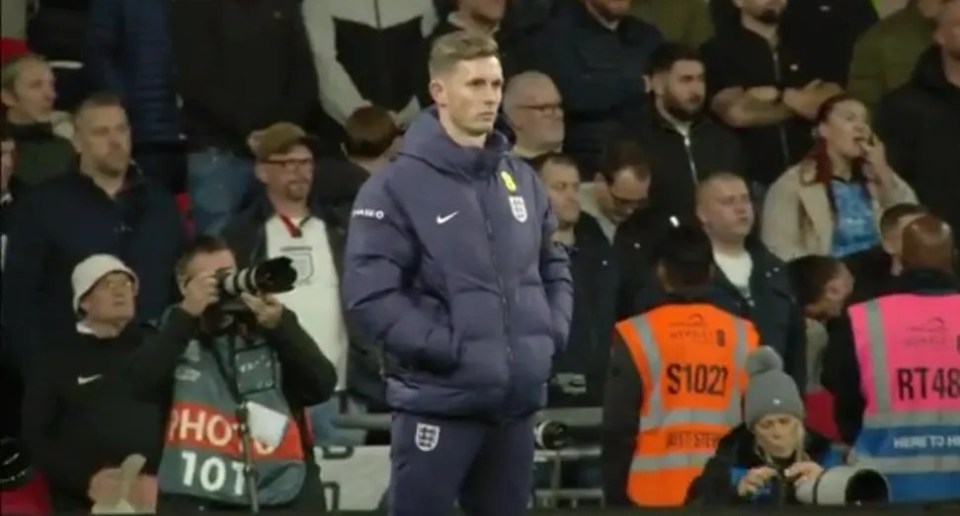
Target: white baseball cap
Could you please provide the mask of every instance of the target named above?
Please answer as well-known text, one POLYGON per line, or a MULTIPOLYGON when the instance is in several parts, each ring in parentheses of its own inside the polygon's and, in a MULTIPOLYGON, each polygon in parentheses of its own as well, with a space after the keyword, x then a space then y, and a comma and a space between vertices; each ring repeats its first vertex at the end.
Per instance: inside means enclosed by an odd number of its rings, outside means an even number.
POLYGON ((74 269, 72 275, 73 299, 73 308, 75 313, 79 313, 81 299, 92 289, 99 280, 111 273, 122 272, 130 276, 136 286, 138 279, 136 274, 118 258, 108 254, 95 254, 78 263, 74 269))

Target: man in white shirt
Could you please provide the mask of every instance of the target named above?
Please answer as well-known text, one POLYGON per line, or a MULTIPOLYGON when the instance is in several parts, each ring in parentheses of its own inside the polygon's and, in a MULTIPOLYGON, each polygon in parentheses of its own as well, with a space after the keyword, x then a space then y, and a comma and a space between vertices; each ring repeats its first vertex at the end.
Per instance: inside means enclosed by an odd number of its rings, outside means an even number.
POLYGON ((759 240, 752 237, 755 215, 749 189, 743 177, 731 172, 717 172, 706 177, 699 183, 696 195, 696 214, 712 242, 718 271, 715 278, 717 302, 732 312, 750 319, 756 327, 764 344, 775 349, 783 358, 786 372, 796 380, 800 388, 805 388, 805 326, 802 312, 796 301, 784 263, 767 250, 759 240))
POLYGON ((293 291, 277 295, 278 300, 295 313, 303 327, 318 345, 326 358, 334 364, 338 378, 336 390, 338 394, 329 401, 311 409, 315 442, 327 445, 363 445, 364 433, 346 431, 333 426, 333 419, 341 412, 363 410, 363 403, 347 394, 349 377, 347 369, 350 340, 340 298, 340 271, 345 232, 332 216, 311 205, 310 196, 315 164, 307 135, 301 128, 291 123, 281 122, 265 129, 256 145, 256 176, 263 185, 263 198, 248 211, 235 217, 227 226, 224 236, 236 256, 239 268, 254 265, 265 259, 281 256, 289 257, 299 275, 293 291))

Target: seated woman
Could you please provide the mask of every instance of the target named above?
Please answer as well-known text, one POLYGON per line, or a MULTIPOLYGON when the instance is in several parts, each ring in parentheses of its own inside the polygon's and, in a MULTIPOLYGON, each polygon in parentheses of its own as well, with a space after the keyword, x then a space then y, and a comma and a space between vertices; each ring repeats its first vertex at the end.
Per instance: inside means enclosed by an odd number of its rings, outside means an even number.
POLYGON ((883 210, 896 204, 917 201, 914 192, 888 163, 884 146, 873 133, 869 124, 867 109, 861 102, 845 96, 837 96, 823 103, 816 118, 818 138, 810 153, 771 185, 763 208, 761 238, 771 251, 785 261, 812 254, 829 255, 841 258, 870 249, 881 242, 878 221, 883 210))
POLYGON ((804 406, 794 380, 782 371, 782 360, 771 347, 761 347, 748 358, 747 369, 751 377, 745 395, 744 412, 744 423, 734 429, 720 441, 714 457, 709 460, 703 472, 692 485, 688 493, 688 503, 703 505, 753 504, 775 505, 798 504, 795 494, 797 485, 802 482, 813 481, 827 469, 843 463, 843 457, 828 439, 803 427, 804 406))

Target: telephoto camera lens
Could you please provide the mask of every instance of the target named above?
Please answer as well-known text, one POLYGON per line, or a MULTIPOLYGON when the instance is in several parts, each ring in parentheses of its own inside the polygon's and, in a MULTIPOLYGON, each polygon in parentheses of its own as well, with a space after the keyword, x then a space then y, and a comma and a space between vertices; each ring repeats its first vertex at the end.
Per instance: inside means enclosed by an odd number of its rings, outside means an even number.
POLYGON ((541 449, 546 450, 558 450, 569 446, 569 438, 568 429, 565 424, 555 421, 542 421, 537 423, 534 429, 534 437, 536 446, 541 449))
POLYGON ((293 289, 297 279, 297 271, 292 265, 292 260, 287 257, 276 257, 244 269, 223 271, 218 277, 218 287, 225 296, 236 297, 243 293, 258 295, 287 292, 293 289))

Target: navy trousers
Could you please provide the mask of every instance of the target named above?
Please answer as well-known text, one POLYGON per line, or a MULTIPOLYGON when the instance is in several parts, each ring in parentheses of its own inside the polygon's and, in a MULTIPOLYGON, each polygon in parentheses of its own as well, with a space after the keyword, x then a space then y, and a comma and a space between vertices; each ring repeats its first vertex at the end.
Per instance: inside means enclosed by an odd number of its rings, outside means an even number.
POLYGON ((530 501, 534 450, 532 416, 496 424, 426 417, 397 412, 393 418, 391 433, 391 477, 388 506, 390 516, 448 516, 457 500, 465 513, 471 516, 519 516, 525 514, 530 501))

